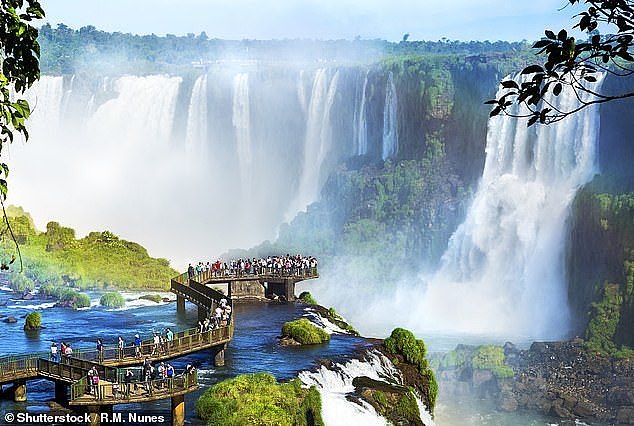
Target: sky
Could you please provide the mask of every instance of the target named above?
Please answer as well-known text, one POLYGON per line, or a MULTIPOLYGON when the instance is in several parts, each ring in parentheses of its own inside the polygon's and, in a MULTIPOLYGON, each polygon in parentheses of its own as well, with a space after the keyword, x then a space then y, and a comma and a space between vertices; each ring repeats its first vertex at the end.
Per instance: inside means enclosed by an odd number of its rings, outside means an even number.
POLYGON ((451 40, 502 40, 515 41, 540 39, 545 28, 556 30, 572 27, 574 11, 570 6, 562 10, 568 0, 294 0, 55 0, 40 0, 47 14, 46 21, 54 25, 62 23, 76 29, 89 24, 105 31, 141 34, 168 34, 183 35, 205 31, 209 37, 227 39, 280 39, 291 38, 328 39, 379 38, 394 41, 400 41, 405 33, 410 33, 410 40, 438 40, 445 37, 451 40))

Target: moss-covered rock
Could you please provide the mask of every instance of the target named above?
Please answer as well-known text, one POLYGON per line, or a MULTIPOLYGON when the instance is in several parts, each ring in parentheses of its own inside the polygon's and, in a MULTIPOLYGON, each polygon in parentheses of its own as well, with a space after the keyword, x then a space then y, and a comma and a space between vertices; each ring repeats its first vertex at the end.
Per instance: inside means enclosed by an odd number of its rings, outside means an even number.
POLYGON ((354 378, 352 382, 355 387, 355 392, 354 397, 361 398, 371 404, 379 414, 387 419, 391 424, 402 425, 423 425, 420 415, 413 388, 391 384, 364 376, 354 378))
POLYGON ((383 341, 382 348, 389 354, 395 365, 403 374, 405 385, 414 388, 421 396, 429 411, 433 414, 436 403, 438 390, 438 385, 433 371, 429 368, 429 364, 426 355, 426 348, 423 341, 415 338, 412 332, 401 328, 397 328, 392 331, 390 336, 383 341))
POLYGON ((39 311, 33 311, 26 316, 25 321, 24 330, 27 331, 38 330, 42 328, 41 321, 41 315, 39 311))
POLYGON ((319 426, 324 424, 321 415, 321 398, 315 387, 305 389, 297 379, 287 383, 279 384, 271 373, 258 373, 251 375, 244 375, 218 383, 206 390, 196 403, 196 414, 209 425, 237 426, 242 425, 319 426))
POLYGON ((100 301, 100 305, 105 307, 112 308, 119 308, 125 306, 125 300, 121 294, 117 292, 109 292, 111 293, 106 293, 101 296, 100 301))
POLYGON ((300 319, 284 323, 282 327, 282 336, 291 338, 299 343, 303 345, 320 344, 329 342, 331 336, 323 330, 312 324, 307 318, 302 318, 300 319))
POLYGON ((163 297, 161 295, 157 294, 148 294, 146 295, 140 296, 139 299, 144 300, 148 300, 157 303, 159 303, 163 301, 163 297))

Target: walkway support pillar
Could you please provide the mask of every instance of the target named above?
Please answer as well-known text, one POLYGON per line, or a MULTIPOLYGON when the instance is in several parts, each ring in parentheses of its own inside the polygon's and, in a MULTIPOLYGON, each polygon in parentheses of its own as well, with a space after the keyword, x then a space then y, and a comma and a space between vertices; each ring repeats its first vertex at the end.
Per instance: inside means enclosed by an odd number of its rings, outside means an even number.
POLYGON ((207 309, 204 308, 199 306, 198 309, 198 320, 200 321, 204 321, 207 317, 208 319, 208 313, 207 309))
POLYGON ((225 361, 224 354, 226 346, 226 344, 221 344, 223 345, 214 346, 212 349, 214 356, 214 366, 217 367, 221 367, 225 366, 225 361))
POLYGON ((23 402, 27 400, 27 395, 26 380, 24 379, 19 379, 21 380, 16 380, 13 385, 13 393, 14 401, 17 402, 23 402))
POLYGON ((56 380, 55 385, 55 402, 56 402, 61 405, 65 405, 68 401, 68 392, 67 394, 68 385, 62 382, 57 382, 56 380))
POLYGON ((184 426, 185 422, 185 407, 184 396, 182 393, 181 395, 173 396, 171 399, 172 421, 172 426, 184 426))
POLYGON ((180 313, 185 313, 185 298, 179 295, 177 295, 177 313, 182 314, 180 313))

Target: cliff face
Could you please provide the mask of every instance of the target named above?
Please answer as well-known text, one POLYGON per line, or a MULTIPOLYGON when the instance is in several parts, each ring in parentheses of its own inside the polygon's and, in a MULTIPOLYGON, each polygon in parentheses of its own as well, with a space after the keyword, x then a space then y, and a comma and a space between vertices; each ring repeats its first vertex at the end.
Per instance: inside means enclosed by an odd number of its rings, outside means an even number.
MULTIPOLYGON (((634 169, 631 164, 634 157, 634 123, 631 110, 631 100, 604 104, 601 111, 601 126, 599 146, 600 174, 576 195, 570 222, 567 252, 567 268, 569 287, 569 298, 575 321, 575 331, 580 335, 585 335, 594 349, 601 351, 614 352, 623 345, 634 347, 634 169)), ((623 93, 634 88, 634 78, 607 78, 603 89, 609 93, 623 93)))

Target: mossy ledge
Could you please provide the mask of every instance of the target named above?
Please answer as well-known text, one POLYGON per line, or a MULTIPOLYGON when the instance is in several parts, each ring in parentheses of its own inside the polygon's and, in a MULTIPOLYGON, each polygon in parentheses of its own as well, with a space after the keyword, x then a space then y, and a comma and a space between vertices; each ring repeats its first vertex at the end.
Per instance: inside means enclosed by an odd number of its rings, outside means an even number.
POLYGON ((397 328, 392 331, 390 336, 383 341, 379 348, 393 363, 402 373, 404 385, 416 391, 421 397, 429 411, 433 416, 436 403, 438 390, 438 385, 433 371, 429 368, 429 364, 426 357, 426 348, 423 341, 415 338, 414 334, 410 331, 402 328, 397 328))
POLYGON ((346 333, 356 336, 360 336, 360 333, 354 329, 355 328, 345 321, 344 318, 337 314, 334 308, 326 308, 323 306, 319 305, 315 298, 307 291, 303 291, 300 295, 298 299, 303 303, 311 305, 311 307, 316 313, 341 329, 346 331, 346 333))
POLYGON ((352 383, 355 387, 355 392, 349 399, 361 398, 371 404, 379 414, 388 420, 390 424, 401 425, 409 425, 422 426, 423 424, 413 388, 392 384, 377 380, 364 376, 354 378, 352 383))
POLYGON ((206 390, 196 403, 196 415, 210 425, 220 425, 229 426, 236 425, 324 426, 321 414, 321 396, 315 387, 303 388, 299 380, 295 379, 287 383, 278 383, 273 375, 269 373, 258 373, 250 375, 242 375, 216 384, 206 390))
MULTIPOLYGON (((282 327, 282 343, 286 337, 286 339, 290 339, 302 345, 322 344, 330 341, 330 335, 323 330, 313 324, 307 318, 301 318, 296 320, 284 323, 282 327)), ((294 343, 290 343, 291 346, 294 343)))

